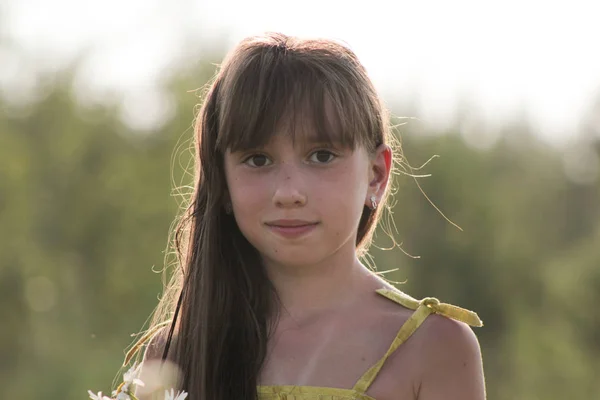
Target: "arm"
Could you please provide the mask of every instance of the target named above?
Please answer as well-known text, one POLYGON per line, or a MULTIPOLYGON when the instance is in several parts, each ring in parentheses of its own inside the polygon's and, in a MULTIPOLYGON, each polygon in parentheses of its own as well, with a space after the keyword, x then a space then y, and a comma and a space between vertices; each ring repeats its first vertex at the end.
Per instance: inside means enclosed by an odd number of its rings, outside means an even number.
POLYGON ((477 338, 469 326, 461 322, 437 315, 432 315, 423 323, 424 333, 421 353, 423 357, 422 361, 421 380, 418 393, 417 400, 484 400, 486 396, 481 351, 477 338))

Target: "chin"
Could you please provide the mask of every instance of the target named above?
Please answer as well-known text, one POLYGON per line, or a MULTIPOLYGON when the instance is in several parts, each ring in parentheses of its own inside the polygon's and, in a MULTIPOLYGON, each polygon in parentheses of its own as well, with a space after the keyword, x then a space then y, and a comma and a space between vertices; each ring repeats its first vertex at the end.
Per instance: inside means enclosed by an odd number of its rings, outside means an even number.
POLYGON ((287 267, 296 267, 300 268, 309 265, 313 265, 318 263, 327 257, 322 255, 310 248, 284 249, 280 247, 274 251, 272 250, 262 253, 264 258, 268 260, 268 262, 287 267))

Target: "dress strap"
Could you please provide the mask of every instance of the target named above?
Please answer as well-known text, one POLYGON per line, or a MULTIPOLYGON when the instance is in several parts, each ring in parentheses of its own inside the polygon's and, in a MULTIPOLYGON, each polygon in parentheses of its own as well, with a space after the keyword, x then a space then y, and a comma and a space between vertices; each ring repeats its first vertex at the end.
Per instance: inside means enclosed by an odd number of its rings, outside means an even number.
POLYGON ((432 313, 440 314, 465 323, 471 326, 480 327, 484 325, 476 313, 450 304, 440 303, 438 299, 428 297, 419 301, 400 291, 384 289, 377 289, 377 293, 395 302, 415 311, 403 325, 384 356, 375 364, 358 380, 353 389, 359 393, 365 394, 388 358, 396 349, 410 337, 425 320, 432 313))

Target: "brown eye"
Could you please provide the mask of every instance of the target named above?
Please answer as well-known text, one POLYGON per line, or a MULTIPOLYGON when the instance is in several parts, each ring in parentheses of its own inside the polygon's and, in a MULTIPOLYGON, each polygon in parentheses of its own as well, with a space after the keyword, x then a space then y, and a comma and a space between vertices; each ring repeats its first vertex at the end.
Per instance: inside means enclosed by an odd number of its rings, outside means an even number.
POLYGON ((315 162, 321 164, 326 164, 332 161, 336 156, 336 155, 329 151, 325 150, 318 150, 311 154, 310 159, 310 161, 315 162))
POLYGON ((262 154, 256 154, 247 158, 244 162, 248 165, 255 168, 263 167, 269 165, 271 162, 268 157, 262 154))

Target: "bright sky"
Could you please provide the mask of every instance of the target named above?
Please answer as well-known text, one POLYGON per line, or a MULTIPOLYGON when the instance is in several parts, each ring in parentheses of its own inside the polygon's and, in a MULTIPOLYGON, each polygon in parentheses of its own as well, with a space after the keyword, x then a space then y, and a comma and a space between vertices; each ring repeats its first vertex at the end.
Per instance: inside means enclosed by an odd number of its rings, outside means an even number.
MULTIPOLYGON (((426 124, 443 127, 451 122, 459 100, 467 97, 469 106, 489 124, 498 124, 508 115, 528 113, 544 137, 561 143, 571 137, 592 99, 600 96, 600 8, 597 1, 531 1, 521 0, 483 1, 435 1, 373 0, 349 7, 350 1, 310 0, 287 2, 279 0, 194 1, 190 0, 5 0, 5 6, 0 9, 0 35, 8 36, 15 47, 30 58, 16 58, 13 53, 0 49, 0 89, 31 87, 32 64, 53 67, 62 65, 86 48, 88 52, 78 76, 78 87, 85 99, 107 92, 122 93, 124 100, 124 117, 141 128, 152 122, 149 113, 158 121, 168 115, 170 104, 152 85, 170 63, 186 55, 185 45, 191 38, 209 41, 225 37, 229 47, 246 35, 271 30, 306 36, 324 36, 344 40, 356 51, 389 104, 401 104, 409 99, 417 102, 416 116, 426 124)), ((27 90, 20 90, 20 96, 26 96, 27 90)))

